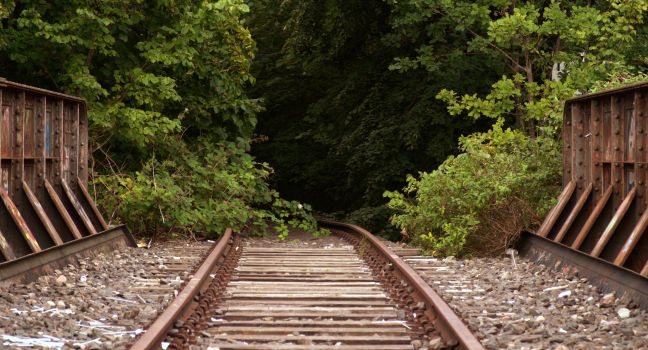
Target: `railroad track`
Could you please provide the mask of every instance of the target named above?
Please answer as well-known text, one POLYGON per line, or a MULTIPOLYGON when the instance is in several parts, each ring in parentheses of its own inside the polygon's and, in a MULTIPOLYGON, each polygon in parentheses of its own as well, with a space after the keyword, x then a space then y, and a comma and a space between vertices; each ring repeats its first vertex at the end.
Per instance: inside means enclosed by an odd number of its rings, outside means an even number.
POLYGON ((248 239, 240 246, 243 251, 225 292, 224 299, 213 313, 212 322, 206 327, 200 340, 210 347, 221 349, 288 349, 306 345, 311 348, 324 348, 334 346, 344 349, 411 349, 413 341, 421 344, 424 340, 421 333, 411 331, 402 311, 396 306, 379 282, 375 281, 367 264, 360 259, 351 245, 339 239, 328 244, 296 244, 288 246, 282 243, 266 242, 256 239, 248 239))
MULTIPOLYGON (((488 347, 524 347, 539 339, 550 339, 541 348, 564 342, 579 348, 579 341, 605 348, 640 348, 648 342, 648 258, 648 221, 646 175, 645 125, 648 83, 578 97, 567 102, 565 107, 563 193, 536 234, 524 232, 519 248, 522 256, 558 271, 549 273, 544 270, 506 271, 518 279, 482 277, 492 273, 461 262, 417 257, 409 249, 391 250, 366 231, 356 226, 323 221, 343 241, 329 242, 331 247, 289 246, 254 240, 243 241, 229 230, 204 259, 210 245, 180 248, 168 260, 164 254, 151 256, 134 250, 135 241, 125 226, 108 227, 87 190, 87 107, 82 99, 0 79, 0 102, 15 124, 6 151, 14 154, 7 178, 13 179, 1 193, 0 234, 0 330, 4 346, 17 347, 39 335, 55 347, 125 348, 131 337, 171 301, 134 348, 158 348, 168 336, 171 348, 189 347, 194 343, 214 348, 388 348, 453 347, 478 350, 483 346, 433 289, 451 303, 488 347), (566 309, 570 320, 560 320, 558 331, 542 322, 557 309, 566 309), (406 262, 397 255, 408 255, 406 262)), ((484 263, 506 270, 498 259, 484 263)))
POLYGON ((169 349, 195 348, 222 349, 440 349, 444 348, 483 349, 479 342, 447 305, 394 253, 367 232, 336 226, 333 230, 335 237, 315 241, 305 240, 298 243, 275 242, 262 239, 246 238, 226 232, 215 249, 179 296, 134 345, 132 349, 156 349, 162 344, 169 349))
POLYGON ((212 349, 390 349, 481 348, 477 338, 488 348, 640 348, 648 339, 647 314, 611 293, 598 290, 586 279, 552 272, 532 263, 508 259, 460 260, 417 256, 415 249, 396 247, 388 249, 374 237, 352 225, 329 225, 335 235, 327 240, 311 240, 307 234, 300 243, 247 238, 227 232, 216 246, 208 243, 170 243, 147 250, 133 248, 110 254, 100 254, 31 283, 0 287, 0 327, 3 331, 2 345, 11 348, 27 345, 49 344, 55 347, 74 347, 126 349, 147 324, 152 324, 133 348, 158 349, 163 342, 170 342, 169 348, 212 349), (468 324, 470 332, 452 310, 468 324), (627 316, 616 316, 625 307, 627 316), (439 294, 452 308, 440 301, 439 294), (434 289, 438 295, 425 290, 434 289))
POLYGON ((518 348, 585 349, 640 348, 648 339, 647 314, 609 293, 598 290, 585 279, 558 273, 526 261, 503 258, 459 260, 418 256, 416 250, 380 241, 356 225, 326 223, 335 235, 317 240, 304 233, 294 242, 234 235, 229 229, 218 242, 171 243, 155 246, 149 250, 132 248, 111 254, 101 254, 32 283, 0 288, 0 344, 10 348, 47 342, 56 348, 80 346, 90 349, 160 349, 434 349, 447 348, 480 349, 518 348), (617 316, 618 310, 627 306, 629 315, 625 318, 617 316), (62 275, 67 281, 57 282, 62 275))

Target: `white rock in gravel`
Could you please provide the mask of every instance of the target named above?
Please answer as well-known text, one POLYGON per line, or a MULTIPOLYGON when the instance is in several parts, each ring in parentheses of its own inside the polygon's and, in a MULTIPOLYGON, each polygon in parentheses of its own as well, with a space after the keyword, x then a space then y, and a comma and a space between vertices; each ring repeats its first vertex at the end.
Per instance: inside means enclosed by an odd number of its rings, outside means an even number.
POLYGON ((565 298, 571 296, 571 291, 569 290, 565 290, 567 291, 564 291, 560 293, 559 292, 558 298, 565 298))
POLYGON ((441 339, 441 338, 436 337, 438 338, 431 339, 429 342, 428 347, 431 349, 439 349, 442 347, 443 343, 441 339))
POLYGON ((613 293, 608 293, 610 294, 606 294, 602 297, 601 304, 602 305, 610 305, 614 303, 615 299, 615 294, 613 293))
POLYGON ((534 320, 539 323, 539 322, 543 322, 545 319, 545 317, 541 315, 539 316, 534 320))
POLYGON ((66 306, 65 302, 59 300, 56 304, 56 307, 60 309, 64 309, 66 306))
POLYGON ((617 311, 618 316, 623 319, 630 317, 630 310, 626 308, 619 308, 617 311))
POLYGON ((52 307, 52 308, 56 306, 56 303, 52 301, 47 301, 47 305, 48 307, 52 307))
POLYGON ((56 278, 56 284, 60 286, 64 285, 67 281, 67 278, 63 275, 61 275, 56 278))

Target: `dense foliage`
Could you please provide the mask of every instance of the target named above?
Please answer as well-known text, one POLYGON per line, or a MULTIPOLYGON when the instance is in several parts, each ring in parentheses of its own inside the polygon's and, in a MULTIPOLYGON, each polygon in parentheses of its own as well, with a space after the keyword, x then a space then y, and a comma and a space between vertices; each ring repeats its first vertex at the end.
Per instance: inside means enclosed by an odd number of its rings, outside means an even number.
POLYGON ((437 50, 446 54, 438 59, 440 69, 434 73, 417 70, 399 72, 390 67, 396 57, 413 54, 423 38, 416 38, 422 27, 395 28, 396 8, 381 0, 360 0, 306 1, 267 0, 251 2, 250 29, 260 45, 253 71, 259 82, 252 92, 265 99, 266 111, 260 114, 257 132, 269 137, 269 141, 253 146, 253 152, 276 169, 274 179, 280 191, 287 196, 311 203, 315 209, 337 215, 369 227, 375 232, 395 232, 386 228, 390 213, 382 196, 385 189, 401 188, 405 174, 435 168, 450 154, 456 152, 456 141, 461 134, 479 129, 479 125, 468 118, 448 118, 444 103, 435 98, 439 90, 445 86, 460 91, 485 91, 505 68, 495 60, 483 55, 464 55, 455 47, 469 39, 465 34, 450 31, 454 24, 449 22, 439 26, 436 36, 448 33, 437 50))
POLYGON ((270 170, 267 165, 257 163, 246 153, 261 105, 259 101, 248 97, 245 90, 255 81, 249 70, 256 45, 240 17, 250 10, 243 0, 198 1, 125 1, 121 0, 99 1, 78 0, 53 2, 33 0, 4 1, 0 11, 2 30, 0 34, 0 71, 5 78, 84 97, 88 102, 94 160, 95 182, 101 206, 113 215, 112 219, 123 220, 139 230, 152 234, 171 232, 200 232, 218 235, 227 225, 239 229, 246 224, 261 224, 265 221, 277 221, 294 213, 307 218, 304 224, 313 224, 312 218, 297 204, 283 201, 265 183, 270 170))
POLYGON ((354 1, 309 1, 269 0, 252 2, 251 31, 259 41, 259 58, 252 69, 259 82, 253 93, 266 99, 267 109, 261 116, 257 132, 270 137, 268 142, 254 147, 254 152, 277 167, 276 183, 288 196, 312 202, 317 210, 333 212, 378 231, 397 232, 384 226, 388 217, 405 234, 434 252, 459 255, 487 241, 492 242, 482 253, 497 252, 523 228, 533 228, 551 204, 560 186, 560 129, 564 99, 608 85, 605 81, 635 80, 646 69, 646 1, 485 1, 414 0, 354 1), (386 207, 381 195, 386 188, 389 203, 386 207), (393 191, 403 186, 405 178, 408 184, 401 193, 393 191), (516 219, 497 226, 508 217, 516 219), (422 171, 418 177, 404 175, 422 171))
POLYGON ((106 207, 116 212, 138 232, 169 232, 191 236, 198 232, 212 237, 221 234, 228 226, 238 230, 248 226, 264 229, 270 222, 282 238, 287 236, 289 226, 310 230, 317 235, 325 233, 315 229, 317 225, 313 217, 306 213, 311 209, 297 202, 284 200, 266 182, 271 170, 266 164, 257 164, 246 151, 245 145, 238 145, 232 142, 214 144, 205 140, 192 144, 192 149, 188 149, 186 143, 178 142, 172 145, 173 151, 162 160, 150 159, 135 174, 115 175, 99 175, 96 180, 99 185, 99 195, 106 207))
POLYGON ((89 103, 96 193, 110 216, 148 233, 218 234, 228 225, 236 228, 273 222, 285 233, 287 223, 313 228, 308 206, 281 199, 274 187, 289 199, 313 203, 313 208, 360 224, 397 239, 399 231, 436 254, 495 253, 511 241, 522 227, 533 227, 548 208, 559 187, 562 107, 570 96, 647 78, 648 52, 647 0, 496 0, 321 0, 87 1, 50 2, 38 0, 4 1, 0 6, 0 73, 6 78, 85 97, 89 103))
POLYGON ((518 130, 503 129, 500 121, 489 132, 473 134, 460 139, 461 154, 449 157, 439 168, 429 173, 420 173, 419 177, 407 176, 407 185, 402 192, 388 192, 384 194, 390 199, 389 206, 399 213, 392 218, 392 222, 404 229, 404 233, 432 254, 457 255, 468 253, 486 255, 499 253, 508 247, 520 231, 539 220, 539 215, 548 211, 553 203, 560 179, 560 172, 556 171, 562 165, 561 152, 551 139, 531 139, 518 130))
MULTIPOLYGON (((420 179, 409 177, 404 193, 386 192, 390 206, 398 211, 391 221, 432 251, 448 254, 476 253, 485 254, 501 252, 514 239, 521 229, 535 226, 549 207, 550 199, 556 195, 561 168, 559 144, 564 100, 576 94, 608 86, 604 81, 632 80, 643 77, 646 69, 646 28, 643 22, 648 5, 646 1, 572 2, 499 1, 496 5, 491 1, 442 1, 412 0, 405 15, 408 23, 424 23, 433 27, 429 14, 440 15, 456 23, 455 31, 471 33, 468 50, 498 57, 507 65, 507 73, 493 84, 490 92, 483 97, 473 93, 461 95, 445 88, 437 96, 447 103, 449 114, 493 119, 497 122, 488 133, 471 135, 461 139, 462 155, 449 158, 436 172, 420 174, 420 179), (517 130, 501 129, 506 121, 517 130)), ((416 66, 432 69, 425 63, 436 61, 424 43, 417 56, 398 59, 395 65, 400 69, 416 66)))

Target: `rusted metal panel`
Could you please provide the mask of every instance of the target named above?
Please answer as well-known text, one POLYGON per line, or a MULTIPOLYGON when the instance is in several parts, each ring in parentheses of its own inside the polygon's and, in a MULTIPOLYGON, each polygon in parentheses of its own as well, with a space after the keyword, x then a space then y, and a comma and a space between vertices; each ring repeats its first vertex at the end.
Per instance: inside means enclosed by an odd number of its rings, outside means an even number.
POLYGON ((638 163, 636 169, 636 183, 637 189, 636 214, 638 220, 641 217, 646 209, 646 185, 647 175, 646 162, 648 162, 648 154, 646 151, 645 147, 648 143, 648 138, 645 137, 648 129, 648 118, 646 118, 646 108, 648 107, 645 102, 645 93, 637 91, 634 92, 634 106, 637 111, 635 116, 636 120, 635 146, 635 162, 638 163))
POLYGON ((5 263, 105 231, 109 229, 87 190, 88 168, 88 124, 85 102, 79 98, 11 82, 0 79, 0 270, 5 263))
POLYGON ((87 212, 90 212, 94 214, 91 218, 95 224, 95 227, 102 227, 104 230, 109 228, 108 224, 107 224, 99 210, 95 204, 93 199, 84 184, 88 181, 83 181, 80 177, 77 180, 78 187, 81 193, 78 197, 81 201, 82 205, 86 208, 87 212))
POLYGON ((600 214, 607 205, 608 202, 613 190, 612 186, 608 186, 603 195, 596 204, 590 215, 587 216, 587 220, 578 233, 575 239, 571 245, 572 249, 579 249, 587 237, 591 229, 594 224, 599 218, 600 214))
POLYGON ((553 239, 558 242, 562 242, 567 232, 572 226, 577 217, 580 213, 582 209, 585 204, 590 198, 593 187, 594 186, 590 183, 586 188, 585 192, 581 195, 574 207, 558 232, 558 233, 553 239))
POLYGON ((636 188, 633 188, 629 195, 625 197, 625 198, 615 213, 613 217, 609 222, 604 232, 596 242, 596 244, 590 254, 595 257, 599 257, 606 245, 611 239, 617 228, 622 220, 623 220, 635 197, 636 192, 636 188))
POLYGON ((557 204, 549 213, 547 217, 541 226, 538 230, 537 234, 541 236, 546 237, 552 229, 565 207, 572 197, 576 186, 575 182, 569 181, 561 193, 557 204))
POLYGON ((45 186, 47 194, 51 200, 55 207, 56 211, 64 221, 66 227, 68 228, 76 240, 82 237, 81 233, 77 227, 75 223, 55 190, 51 184, 46 179, 45 186))
POLYGON ((89 158, 88 135, 88 122, 86 118, 87 114, 85 110, 85 105, 80 105, 79 116, 79 149, 78 174, 78 178, 81 184, 84 184, 88 182, 88 162, 89 158))
POLYGON ((648 82, 629 87, 583 96, 567 101, 563 120, 564 159, 563 183, 564 189, 555 208, 551 211, 536 234, 562 245, 627 269, 640 276, 648 263, 648 234, 643 233, 648 227, 647 201, 648 161, 648 100, 648 82))
POLYGON ((576 196, 580 196, 587 184, 591 183, 590 174, 591 168, 584 164, 589 164, 591 157, 591 153, 589 149, 589 140, 591 136, 589 133, 590 127, 589 119, 590 115, 589 108, 585 108, 584 103, 576 103, 572 105, 572 138, 571 136, 572 144, 572 174, 573 178, 576 183, 576 196))
POLYGON ((648 226, 648 211, 644 211, 643 215, 640 218, 637 225, 633 230, 629 238, 625 241, 624 245, 618 254, 614 261, 614 264, 621 266, 626 262, 630 254, 633 250, 645 232, 645 231, 648 226))
POLYGON ((91 221, 89 217, 86 213, 81 204, 66 181, 61 184, 68 199, 72 204, 76 212, 79 216, 83 224, 87 230, 91 234, 96 234, 97 232, 91 221))
POLYGON ((563 138, 564 142, 563 153, 563 166, 564 170, 563 175, 563 184, 567 184, 571 181, 572 177, 572 110, 565 107, 565 112, 563 124, 563 138))
POLYGON ((63 241, 57 230, 50 219, 45 212, 42 206, 32 191, 29 185, 23 180, 23 189, 33 209, 40 220, 43 226, 52 239, 56 246, 57 245, 63 244, 63 241))
POLYGON ((25 241, 31 252, 38 252, 42 250, 42 249, 25 221, 22 216, 19 210, 15 205, 11 199, 8 194, 0 191, 0 197, 8 213, 10 218, 20 234, 25 241))

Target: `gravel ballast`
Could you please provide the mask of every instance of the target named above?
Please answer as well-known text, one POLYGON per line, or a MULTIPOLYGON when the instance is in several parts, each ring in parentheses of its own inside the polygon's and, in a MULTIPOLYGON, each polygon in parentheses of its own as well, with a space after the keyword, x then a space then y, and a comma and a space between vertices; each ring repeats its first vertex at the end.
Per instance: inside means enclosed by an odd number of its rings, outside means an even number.
MULTIPOLYGON (((556 272, 517 257, 463 259, 410 256, 410 248, 398 247, 404 254, 404 258, 450 305, 489 349, 648 349, 648 314, 610 293, 601 293, 585 279, 556 272)), ((167 242, 147 249, 131 248, 82 260, 78 266, 71 266, 28 284, 0 284, 0 348, 52 348, 125 349, 174 297, 211 247, 211 242, 167 242)), ((286 241, 286 245, 317 244, 330 245, 335 238, 331 237, 310 242, 286 241)))
POLYGON ((81 260, 78 266, 68 265, 64 270, 57 270, 54 274, 42 276, 35 282, 24 284, 3 283, 0 287, 0 348, 21 348, 27 347, 45 348, 125 349, 174 297, 213 244, 209 242, 181 242, 177 241, 154 245, 151 249, 131 248, 81 260))
POLYGON ((442 296, 478 336, 486 347, 490 349, 636 349, 648 349, 648 319, 646 311, 633 307, 626 301, 620 300, 612 293, 601 293, 585 279, 556 272, 513 255, 501 258, 480 258, 459 260, 452 257, 443 259, 419 256, 404 257, 406 261, 442 296))

